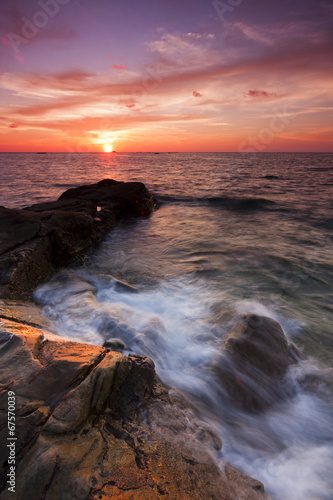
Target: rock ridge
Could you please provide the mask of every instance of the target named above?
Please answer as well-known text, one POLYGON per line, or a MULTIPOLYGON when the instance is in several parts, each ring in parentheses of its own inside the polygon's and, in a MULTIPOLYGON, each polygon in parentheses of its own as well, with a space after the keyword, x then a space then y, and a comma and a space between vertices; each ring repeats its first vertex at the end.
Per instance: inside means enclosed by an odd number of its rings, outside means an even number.
MULTIPOLYGON (((242 498, 250 500, 267 499, 262 483, 243 474, 226 462, 223 469, 218 467, 212 456, 223 445, 215 429, 197 419, 195 410, 182 395, 165 387, 156 375, 153 361, 143 356, 125 355, 96 346, 72 342, 41 329, 5 319, 0 319, 0 440, 5 443, 8 435, 7 420, 7 394, 9 390, 15 392, 16 408, 16 487, 15 498, 22 500, 29 498, 52 500, 142 499, 227 500, 242 498)), ((6 484, 8 467, 6 446, 0 450, 0 493, 2 499, 13 498, 6 484)))

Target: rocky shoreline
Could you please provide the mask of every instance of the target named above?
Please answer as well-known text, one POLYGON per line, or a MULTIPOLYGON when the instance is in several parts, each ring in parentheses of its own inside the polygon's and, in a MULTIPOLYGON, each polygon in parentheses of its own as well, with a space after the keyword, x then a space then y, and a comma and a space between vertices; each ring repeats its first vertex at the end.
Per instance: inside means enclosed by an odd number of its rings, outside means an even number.
MULTIPOLYGON (((223 471, 218 467, 211 455, 223 445, 215 430, 198 419, 195 410, 181 393, 167 389, 157 377, 152 360, 141 356, 128 356, 96 346, 74 343, 56 336, 44 330, 1 318, 1 442, 6 443, 8 435, 6 407, 8 390, 15 394, 16 406, 16 441, 15 498, 22 500, 28 498, 73 500, 122 498, 149 499, 167 498, 178 499, 227 499, 246 498, 250 500, 267 498, 261 483, 243 474, 226 462, 223 471)), ((9 450, 2 446, 0 483, 1 499, 12 498, 12 493, 8 491, 6 462, 9 450)))
POLYGON ((141 182, 120 182, 110 179, 106 179, 94 184, 70 189, 63 193, 57 201, 36 204, 17 211, 0 206, 0 298, 29 299, 33 290, 42 283, 58 268, 69 264, 78 259, 88 250, 97 244, 114 226, 117 220, 123 217, 147 216, 152 212, 156 200, 141 182))
MULTIPOLYGON (((15 497, 19 500, 29 498, 52 500, 60 499, 157 499, 161 498, 201 500, 210 499, 268 499, 260 482, 243 474, 225 461, 224 467, 218 467, 213 457, 223 444, 215 429, 203 422, 186 396, 179 391, 167 388, 158 378, 152 360, 142 356, 126 355, 106 348, 73 342, 52 334, 52 326, 32 303, 15 301, 29 298, 34 288, 46 280, 55 269, 73 262, 102 239, 121 217, 146 216, 153 210, 155 200, 142 183, 121 183, 106 179, 96 184, 68 190, 57 201, 32 206, 22 210, 0 209, 1 235, 0 258, 0 292, 3 299, 0 303, 0 443, 8 443, 8 391, 15 396, 15 497)), ((289 365, 297 362, 299 353, 288 342, 280 326, 268 318, 246 314, 228 337, 214 368, 218 382, 248 411, 261 411, 266 408, 267 400, 249 390, 250 365, 265 376, 265 391, 276 385, 279 389, 278 398, 283 394, 282 379, 289 365)), ((2 499, 13 498, 7 482, 11 471, 6 446, 1 446, 0 490, 2 499)))

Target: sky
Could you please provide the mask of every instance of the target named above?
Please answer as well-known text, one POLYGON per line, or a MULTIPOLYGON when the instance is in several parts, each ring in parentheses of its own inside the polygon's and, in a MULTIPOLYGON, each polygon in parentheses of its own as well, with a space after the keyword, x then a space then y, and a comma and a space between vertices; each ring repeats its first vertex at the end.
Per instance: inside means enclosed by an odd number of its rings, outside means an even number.
POLYGON ((65 151, 69 152, 194 151, 248 152, 293 151, 333 151, 333 0, 193 0, 2 0, 0 8, 0 151, 65 151))

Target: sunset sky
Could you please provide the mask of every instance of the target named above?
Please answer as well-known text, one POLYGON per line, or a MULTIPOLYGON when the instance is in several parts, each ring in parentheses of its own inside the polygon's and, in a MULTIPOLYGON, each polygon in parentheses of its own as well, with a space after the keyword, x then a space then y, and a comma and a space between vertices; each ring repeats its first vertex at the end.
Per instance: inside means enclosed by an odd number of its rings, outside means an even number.
POLYGON ((0 9, 0 100, 0 151, 169 151, 333 151, 333 25, 333 0, 278 0, 272 3, 265 0, 36 0, 3 0, 0 9))

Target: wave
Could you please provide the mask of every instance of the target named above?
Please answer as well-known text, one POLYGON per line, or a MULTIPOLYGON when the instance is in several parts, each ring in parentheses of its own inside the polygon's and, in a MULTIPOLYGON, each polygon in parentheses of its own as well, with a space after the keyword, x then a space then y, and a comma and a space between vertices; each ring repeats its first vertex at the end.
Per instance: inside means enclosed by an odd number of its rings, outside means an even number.
POLYGON ((68 189, 68 188, 76 186, 76 184, 72 182, 73 183, 56 183, 51 186, 53 187, 60 188, 64 188, 68 189))
POLYGON ((329 218, 319 221, 314 221, 313 225, 316 227, 318 227, 331 231, 333 231, 333 218, 329 218))
POLYGON ((326 172, 332 170, 332 166, 330 165, 322 167, 313 167, 309 169, 309 171, 324 172, 326 172))
MULTIPOLYGON (((223 453, 216 456, 222 467, 225 458, 246 473, 264 482, 268 495, 277 500, 296 500, 331 499, 333 448, 331 433, 333 418, 331 396, 332 372, 316 364, 314 360, 306 358, 288 372, 286 381, 295 388, 295 394, 261 414, 246 413, 235 405, 232 399, 226 395, 217 383, 212 370, 212 363, 221 353, 222 343, 237 314, 250 311, 274 318, 283 324, 289 321, 277 310, 256 300, 239 300, 229 307, 224 291, 216 296, 216 289, 210 289, 205 282, 182 278, 172 281, 165 281, 153 288, 139 287, 134 293, 129 283, 120 282, 111 276, 91 274, 83 269, 63 272, 35 291, 35 299, 44 306, 43 311, 53 320, 57 332, 73 340, 101 345, 109 338, 125 345, 125 355, 131 352, 153 358, 159 375, 166 384, 176 390, 184 391, 192 404, 197 406, 200 417, 216 429, 223 440, 223 453)), ((292 328, 289 335, 294 333, 292 328)))
POLYGON ((157 198, 159 205, 166 203, 188 204, 197 205, 203 205, 215 207, 220 207, 229 210, 251 211, 252 210, 270 210, 277 205, 275 202, 267 198, 245 197, 219 196, 221 197, 177 197, 165 195, 157 196, 157 198))
POLYGON ((281 176, 271 174, 263 176, 263 178, 271 180, 278 180, 282 179, 279 177, 281 176))

